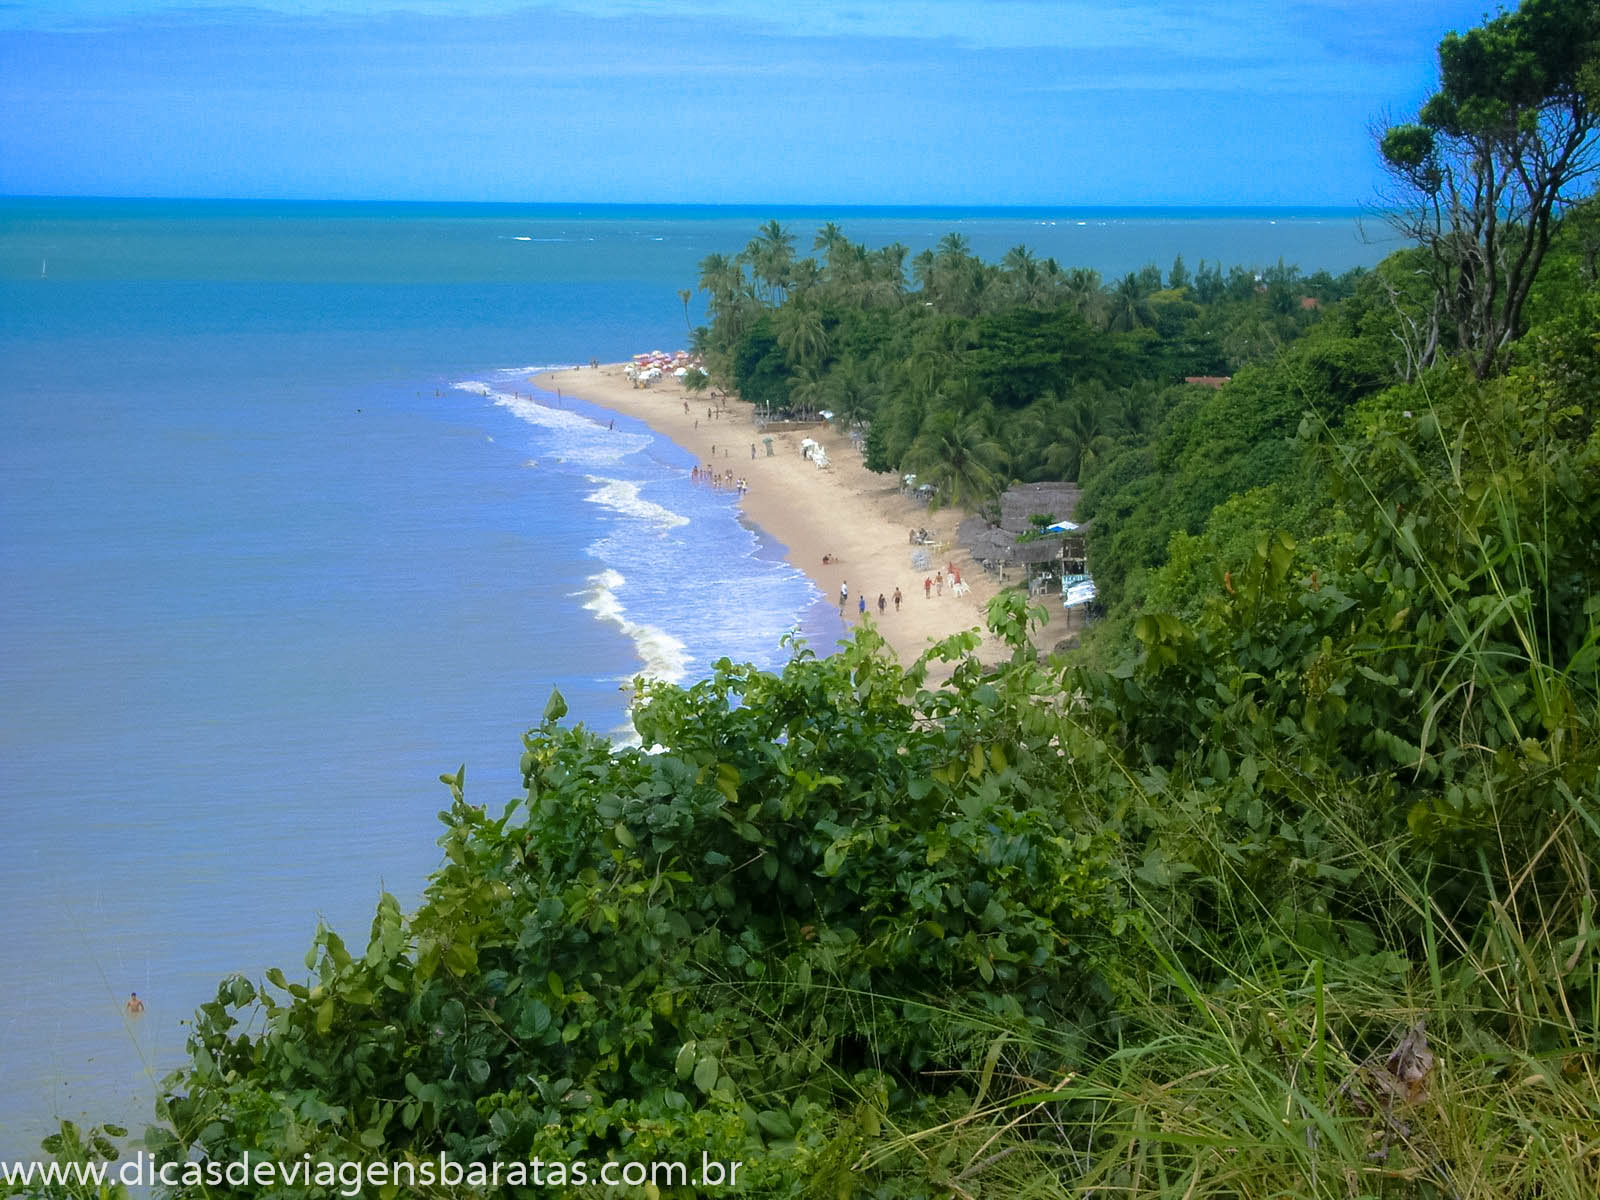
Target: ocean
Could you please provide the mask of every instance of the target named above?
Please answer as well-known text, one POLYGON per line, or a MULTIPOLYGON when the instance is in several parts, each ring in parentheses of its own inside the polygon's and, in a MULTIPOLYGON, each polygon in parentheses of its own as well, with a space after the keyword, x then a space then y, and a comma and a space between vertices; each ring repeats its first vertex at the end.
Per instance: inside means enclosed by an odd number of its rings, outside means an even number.
POLYGON ((534 370, 684 346, 704 307, 680 302, 707 253, 736 253, 769 217, 795 230, 802 254, 824 221, 873 246, 900 240, 915 254, 954 230, 991 261, 1016 244, 1111 277, 1148 263, 1298 264, 1306 272, 1375 264, 1394 245, 1364 241, 1349 210, 1036 210, 521 206, 0 198, 0 812, 5 828, 0 914, 0 1160, 30 1156, 57 1118, 142 1124, 160 1076, 183 1060, 185 1020, 229 972, 296 971, 320 919, 361 945, 382 888, 413 904, 438 859, 436 813, 449 799, 437 776, 466 764, 468 799, 496 807, 517 792, 520 738, 559 687, 576 721, 626 739, 625 683, 640 671, 691 681, 723 654, 777 667, 791 628, 824 650, 842 633, 834 608, 723 495, 690 483, 691 457, 634 422, 533 388, 534 370), (147 1004, 136 1021, 123 1012, 133 991, 147 1004))

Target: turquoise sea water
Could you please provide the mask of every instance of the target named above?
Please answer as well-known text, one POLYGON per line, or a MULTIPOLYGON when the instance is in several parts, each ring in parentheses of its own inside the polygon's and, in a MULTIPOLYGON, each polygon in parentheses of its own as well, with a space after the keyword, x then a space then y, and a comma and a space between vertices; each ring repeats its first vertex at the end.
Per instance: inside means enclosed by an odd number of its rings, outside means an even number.
POLYGON ((740 523, 728 500, 689 483, 690 457, 636 424, 529 388, 530 367, 620 358, 687 340, 678 289, 693 286, 702 256, 737 251, 769 216, 793 227, 804 250, 824 220, 872 246, 901 240, 915 253, 955 229, 988 259, 1017 244, 1111 276, 1150 262, 1295 263, 1307 271, 1376 263, 1392 246, 1363 243, 1351 212, 1311 210, 810 210, 0 199, 0 819, 0 1159, 28 1155, 56 1116, 139 1123, 159 1075, 181 1058, 185 1018, 227 972, 297 967, 319 917, 361 943, 380 886, 412 902, 437 859, 435 813, 447 797, 436 776, 466 762, 469 799, 496 805, 515 792, 519 737, 559 685, 577 718, 607 732, 627 729, 620 683, 641 669, 692 679, 723 653, 776 666, 779 635, 796 624, 823 646, 840 632, 833 610, 766 537, 740 523), (121 1015, 131 990, 148 1004, 138 1022, 121 1015))

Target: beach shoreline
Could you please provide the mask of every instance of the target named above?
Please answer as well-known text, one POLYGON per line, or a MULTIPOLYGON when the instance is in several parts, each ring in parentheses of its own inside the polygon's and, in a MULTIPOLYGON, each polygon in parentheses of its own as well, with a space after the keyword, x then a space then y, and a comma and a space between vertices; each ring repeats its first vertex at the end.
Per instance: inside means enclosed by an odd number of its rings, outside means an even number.
MULTIPOLYGON (((719 404, 707 392, 691 393, 670 375, 638 388, 624 372, 626 363, 548 370, 529 378, 536 386, 636 420, 691 454, 703 473, 728 473, 749 483, 745 494, 732 493, 746 518, 784 547, 787 560, 807 575, 824 596, 837 602, 842 584, 849 589, 843 612, 848 630, 870 621, 904 665, 914 662, 932 641, 984 625, 985 607, 1001 586, 955 544, 956 528, 963 514, 956 510, 929 511, 925 505, 903 494, 897 477, 869 472, 850 438, 827 424, 757 428, 753 405, 731 398, 719 404), (802 451, 802 438, 820 443, 829 465, 820 469, 802 451), (924 529, 933 537, 931 546, 912 545, 909 532, 924 529), (920 549, 926 554, 927 568, 913 567, 913 554, 920 549), (953 565, 966 588, 960 595, 948 570, 953 565), (898 609, 892 600, 897 587, 903 597, 898 609), (886 602, 881 616, 877 605, 880 594, 886 602), (932 581, 943 572, 942 590, 932 581)), ((986 632, 979 656, 991 662, 1009 652, 986 632)))

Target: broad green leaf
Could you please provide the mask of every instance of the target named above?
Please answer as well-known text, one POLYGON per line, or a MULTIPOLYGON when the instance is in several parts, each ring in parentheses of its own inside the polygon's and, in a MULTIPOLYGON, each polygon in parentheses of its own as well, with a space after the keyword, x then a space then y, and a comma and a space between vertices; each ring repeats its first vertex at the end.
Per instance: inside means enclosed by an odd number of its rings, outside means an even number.
POLYGON ((543 719, 547 722, 553 722, 558 721, 568 713, 568 706, 559 690, 553 688, 544 710, 543 719))
POLYGON ((720 1071, 720 1065, 718 1059, 713 1056, 706 1056, 698 1059, 693 1072, 693 1080, 697 1088, 704 1093, 709 1093, 716 1084, 720 1071))

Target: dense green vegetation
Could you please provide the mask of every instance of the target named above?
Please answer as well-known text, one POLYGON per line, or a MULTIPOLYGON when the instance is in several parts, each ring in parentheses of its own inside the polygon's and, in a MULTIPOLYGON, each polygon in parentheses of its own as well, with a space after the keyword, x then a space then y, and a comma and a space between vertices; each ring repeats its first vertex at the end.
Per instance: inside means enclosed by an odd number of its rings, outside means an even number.
MULTIPOLYGON (((1067 473, 1087 481, 1095 572, 1114 604, 1089 652, 1042 662, 1029 646, 1026 600, 1004 593, 989 609, 1010 661, 981 665, 975 635, 953 637, 908 670, 890 659, 870 626, 826 660, 801 647, 778 674, 726 661, 692 687, 643 684, 635 722, 648 752, 565 725, 558 695, 523 745, 525 796, 495 813, 471 804, 462 773, 450 776, 441 866, 414 914, 385 897, 363 948, 321 930, 299 978, 227 979, 195 1019, 188 1063, 167 1080, 149 1145, 166 1160, 299 1159, 741 1161, 740 1195, 829 1197, 1210 1196, 1590 1198, 1600 1192, 1600 245, 1594 202, 1562 212, 1510 339, 1485 368, 1478 334, 1460 337, 1425 245, 1342 282, 1207 268, 1115 287, 1014 254, 990 268, 951 238, 904 282, 902 252, 862 250, 827 229, 809 266, 773 224, 741 258, 707 262, 715 369, 761 404, 827 407, 870 424, 869 453, 979 502, 1003 479, 1067 473), (1171 376, 1228 370, 1223 389, 1172 386, 1171 376), (1440 319, 1433 355, 1408 354, 1407 335, 1440 319), (927 686, 934 659, 955 664, 948 685, 927 686)), ((69 1129, 52 1145, 66 1158, 110 1154, 95 1134, 69 1129)), ((1515 41, 1523 26, 1499 17, 1487 34, 1515 41)), ((469 1185, 420 1194, 502 1194, 469 1185)))
POLYGON ((1185 376, 1223 376, 1249 363, 1267 361, 1317 322, 1325 306, 1355 291, 1363 273, 1305 278, 1282 262, 1260 269, 1202 264, 1192 274, 1180 256, 1164 275, 1152 264, 1107 287, 1093 270, 1064 269, 1017 246, 997 265, 985 264, 956 233, 912 261, 913 288, 906 283, 904 246, 868 251, 828 224, 814 238, 819 258, 797 258, 794 235, 771 221, 736 258, 716 254, 702 262, 700 285, 708 294, 712 323, 698 333, 715 378, 758 406, 773 410, 832 411, 840 424, 868 427, 868 462, 874 469, 914 471, 939 485, 945 502, 982 503, 1012 479, 1087 478, 1105 457, 1125 444, 1143 445, 1169 409, 1183 401, 1185 376))
POLYGON ((323 930, 309 958, 311 981, 228 979, 196 1019, 189 1065, 168 1081, 155 1143, 171 1158, 453 1156, 462 1160, 719 1158, 746 1162, 742 1194, 840 1196, 1178 1194, 1193 1186, 1232 1195, 1589 1196, 1600 1179, 1600 931, 1595 921, 1600 843, 1599 351, 1591 324, 1559 322, 1524 369, 1486 386, 1465 370, 1433 374, 1363 405, 1361 441, 1327 446, 1346 526, 1313 545, 1262 532, 1190 615, 1147 614, 1111 666, 1037 662, 1026 646, 1024 600, 1002 595, 990 614, 1015 656, 985 671, 960 636, 935 652, 961 660, 950 687, 935 691, 888 659, 870 628, 834 658, 801 653, 778 675, 726 662, 694 687, 648 685, 636 722, 652 754, 562 724, 559 697, 524 745, 525 798, 494 814, 475 807, 454 775, 440 869, 414 915, 385 899, 364 948, 323 930))

